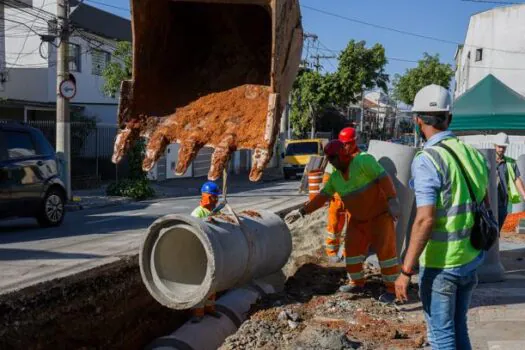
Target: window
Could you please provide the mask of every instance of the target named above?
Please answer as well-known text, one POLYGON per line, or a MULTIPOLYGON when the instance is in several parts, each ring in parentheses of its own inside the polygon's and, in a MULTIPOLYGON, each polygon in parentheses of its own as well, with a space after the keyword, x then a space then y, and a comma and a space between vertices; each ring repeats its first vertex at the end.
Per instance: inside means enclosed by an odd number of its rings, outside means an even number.
POLYGON ((41 131, 37 130, 32 133, 36 142, 38 149, 38 154, 41 155, 51 155, 55 154, 54 148, 51 145, 42 133, 41 131))
POLYGON ((305 155, 314 154, 318 154, 318 143, 316 142, 302 142, 298 143, 292 143, 287 146, 286 151, 286 156, 305 155))
POLYGON ((8 157, 11 159, 30 157, 36 155, 36 150, 30 133, 25 132, 13 131, 8 131, 3 133, 5 134, 7 141, 7 149, 8 157))
POLYGON ((110 57, 110 53, 101 50, 93 49, 91 54, 92 60, 92 74, 94 75, 101 76, 104 70, 107 66, 110 61, 111 55, 110 57))
POLYGON ((475 61, 478 62, 483 60, 483 49, 478 49, 477 48, 476 53, 475 61))
POLYGON ((80 45, 70 43, 69 46, 69 70, 72 72, 81 72, 81 49, 80 45))

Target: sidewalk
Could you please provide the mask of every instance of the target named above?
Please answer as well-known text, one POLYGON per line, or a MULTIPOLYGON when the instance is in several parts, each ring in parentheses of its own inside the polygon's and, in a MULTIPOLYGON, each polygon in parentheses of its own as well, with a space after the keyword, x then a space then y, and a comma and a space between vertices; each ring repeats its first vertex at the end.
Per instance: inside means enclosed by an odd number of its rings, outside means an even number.
MULTIPOLYGON (((73 196, 76 199, 66 205, 66 211, 76 211, 86 209, 101 208, 125 204, 135 201, 130 198, 106 195, 106 190, 107 184, 97 189, 74 191, 73 196)), ((172 179, 160 182, 150 182, 156 193, 155 198, 170 198, 192 196, 200 195, 200 188, 207 179, 206 177, 198 177, 196 178, 184 178, 172 179)), ((234 193, 248 189, 255 189, 276 181, 283 180, 283 176, 279 168, 274 168, 270 169, 266 169, 261 180, 257 183, 249 182, 248 173, 238 175, 228 174, 228 193, 234 193)), ((222 178, 216 181, 222 187, 222 178)))
POLYGON ((469 316, 469 327, 472 343, 474 349, 502 350, 520 350, 525 349, 525 244, 510 243, 503 240, 500 248, 501 254, 501 261, 505 269, 505 281, 498 283, 479 284, 475 291, 469 316))

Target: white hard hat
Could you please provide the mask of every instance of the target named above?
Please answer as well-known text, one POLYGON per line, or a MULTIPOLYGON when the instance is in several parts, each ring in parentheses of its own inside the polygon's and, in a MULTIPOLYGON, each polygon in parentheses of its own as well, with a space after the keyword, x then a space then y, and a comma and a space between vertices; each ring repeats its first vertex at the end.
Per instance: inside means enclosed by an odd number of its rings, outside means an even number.
POLYGON ((494 144, 498 146, 508 147, 509 145, 509 139, 506 133, 501 132, 503 133, 498 133, 494 138, 494 144))
POLYGON ((423 88, 416 94, 413 105, 412 112, 418 113, 443 112, 449 112, 451 107, 451 97, 447 89, 441 86, 434 84, 427 86, 423 88))

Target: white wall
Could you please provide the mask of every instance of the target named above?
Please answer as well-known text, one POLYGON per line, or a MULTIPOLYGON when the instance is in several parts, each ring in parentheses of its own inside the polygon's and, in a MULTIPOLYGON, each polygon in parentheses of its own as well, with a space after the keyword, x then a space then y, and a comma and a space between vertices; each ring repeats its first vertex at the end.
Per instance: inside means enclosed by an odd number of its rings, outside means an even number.
POLYGON ((37 101, 43 102, 47 100, 49 84, 48 83, 48 68, 9 68, 8 81, 4 85, 4 89, 0 91, 0 97, 18 100, 37 101))
POLYGON ((514 5, 516 6, 500 7, 471 16, 464 46, 460 51, 457 60, 457 70, 456 75, 457 89, 455 93, 456 98, 473 86, 489 74, 492 74, 504 83, 519 93, 525 96, 525 38, 525 5, 514 5), (476 63, 476 52, 477 48, 483 48, 483 59, 476 63), (470 59, 467 58, 470 51, 470 59))
POLYGON ((118 105, 101 105, 81 104, 84 108, 84 112, 86 116, 96 116, 98 124, 107 125, 117 125, 117 117, 118 105))
MULTIPOLYGON (((0 89, 0 96, 5 98, 37 102, 47 102, 52 103, 56 101, 56 47, 45 43, 40 51, 41 42, 40 37, 34 31, 40 34, 47 34, 49 28, 45 19, 40 19, 26 13, 22 9, 6 7, 4 17, 10 20, 5 22, 5 32, 0 32, 0 52, 2 48, 2 42, 5 38, 5 58, 8 75, 8 80, 4 85, 4 90, 0 89), (11 22, 13 21, 21 22, 29 26, 32 30, 23 25, 11 22), (47 57, 41 57, 40 52, 41 50, 47 57)), ((103 95, 102 88, 104 82, 102 76, 92 74, 92 59, 91 48, 96 47, 112 54, 116 42, 90 34, 90 42, 77 36, 72 37, 70 41, 81 46, 81 72, 70 72, 75 76, 77 83, 77 95, 70 101, 75 104, 99 104, 99 107, 91 106, 86 108, 95 110, 104 123, 116 124, 116 107, 119 100, 103 95)), ((56 14, 56 0, 32 0, 34 11, 40 9, 56 14)), ((0 71, 2 67, 2 57, 0 53, 0 71)), ((30 0, 24 2, 31 4, 30 0)))

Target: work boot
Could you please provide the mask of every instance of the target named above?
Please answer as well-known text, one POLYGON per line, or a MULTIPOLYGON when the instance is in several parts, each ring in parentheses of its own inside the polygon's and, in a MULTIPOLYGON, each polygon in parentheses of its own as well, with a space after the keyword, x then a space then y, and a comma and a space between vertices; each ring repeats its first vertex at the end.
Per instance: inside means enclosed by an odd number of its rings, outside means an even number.
POLYGON ((339 292, 346 293, 358 294, 364 292, 364 286, 362 286, 351 284, 348 284, 344 285, 339 288, 339 292))
POLYGON ((383 293, 383 294, 379 296, 378 301, 385 304, 391 304, 395 302, 396 298, 395 294, 387 292, 388 293, 383 293))

